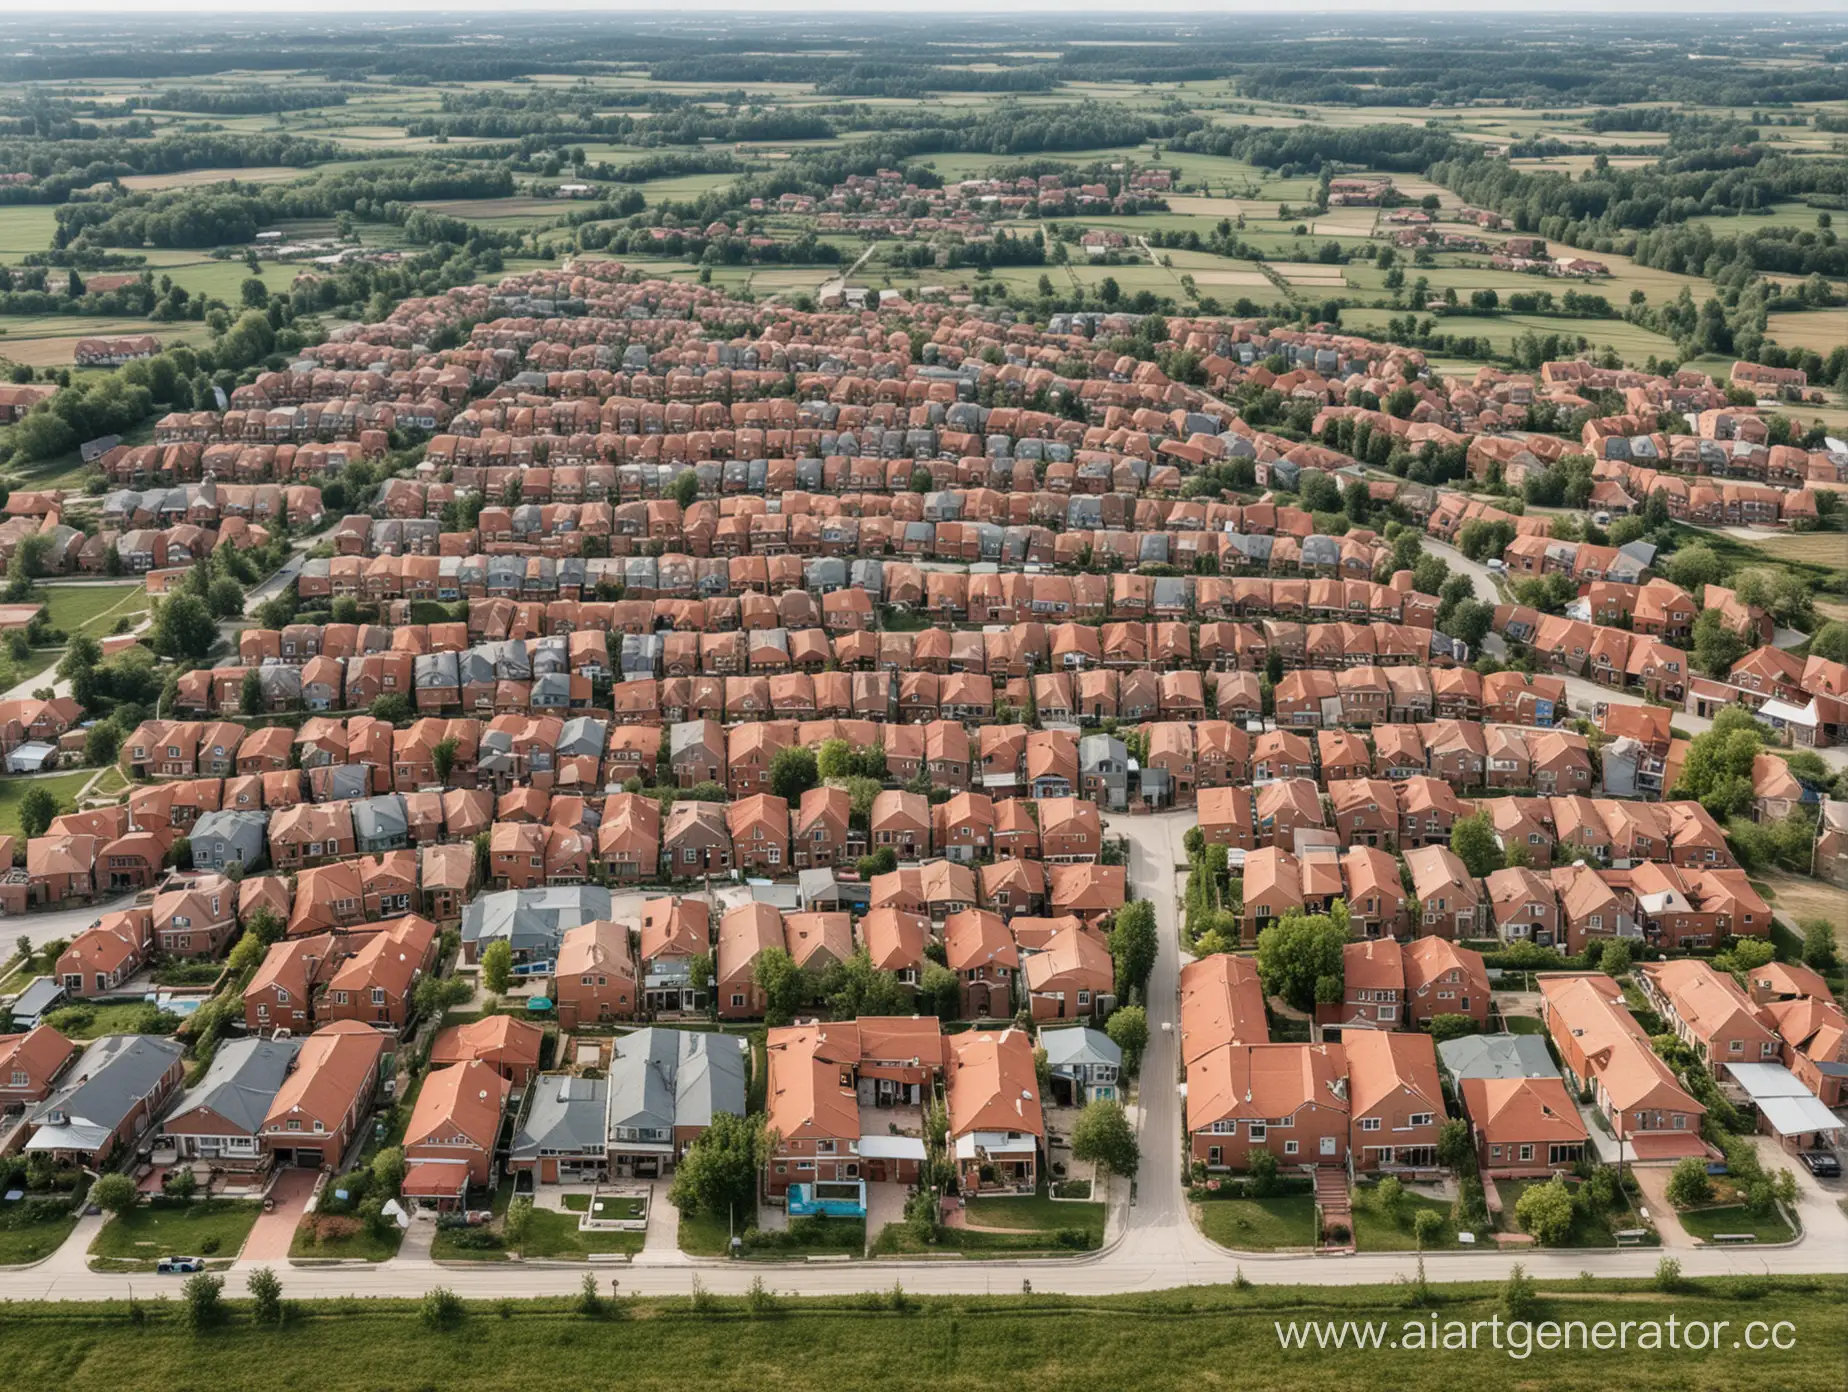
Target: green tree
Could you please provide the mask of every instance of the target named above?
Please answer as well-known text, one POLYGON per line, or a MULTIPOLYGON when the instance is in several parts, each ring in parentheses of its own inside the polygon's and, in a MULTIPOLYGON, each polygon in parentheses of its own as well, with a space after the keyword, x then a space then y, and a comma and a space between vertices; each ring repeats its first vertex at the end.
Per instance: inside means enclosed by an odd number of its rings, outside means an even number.
POLYGON ((195 1333, 201 1333, 219 1324, 225 1313, 222 1298, 224 1282, 223 1277, 201 1272, 191 1276, 182 1287, 184 1321, 188 1329, 195 1333))
POLYGON ((1158 953, 1159 943, 1153 906, 1148 900, 1136 900, 1125 904, 1117 911, 1109 941, 1115 965, 1115 983, 1119 996, 1127 998, 1131 992, 1140 993, 1145 987, 1158 953))
POLYGON ((1461 1118, 1449 1118, 1440 1125, 1437 1149, 1440 1163, 1453 1170, 1473 1168, 1474 1153, 1469 1124, 1461 1118))
POLYGON ((241 713, 247 716, 255 716, 261 714, 264 708, 264 700, 262 682, 259 672, 255 667, 246 670, 240 686, 239 706, 241 713))
POLYGON ((411 719, 414 709, 408 697, 401 693, 388 693, 375 699, 367 711, 374 718, 391 725, 399 725, 411 719))
POLYGON ((676 476, 671 487, 671 495, 683 512, 692 507, 698 499, 699 491, 699 483, 697 472, 691 468, 687 468, 676 476))
POLYGON ((921 979, 917 1005, 920 1010, 936 1015, 940 1020, 953 1021, 961 1017, 961 987, 956 974, 945 966, 933 961, 925 966, 921 979))
POLYGON ((447 737, 436 744, 432 750, 432 758, 433 770, 438 783, 447 785, 459 747, 459 741, 453 737, 447 737))
POLYGON ((225 619, 240 615, 243 611, 245 596, 243 589, 236 580, 225 575, 211 581, 205 596, 207 607, 214 618, 225 619))
POLYGON ((1727 627, 1722 613, 1715 608, 1701 613, 1694 623, 1692 633, 1693 640, 1692 657, 1694 664, 1711 676, 1719 677, 1727 674, 1733 665, 1747 650, 1747 645, 1737 633, 1727 627))
POLYGON ((408 1166, 401 1146, 384 1146, 373 1158, 369 1167, 372 1191, 393 1199, 400 1194, 408 1166))
POLYGON ((1616 979, 1628 973, 1633 966, 1633 953, 1629 943, 1621 940, 1612 940, 1604 945, 1599 958, 1599 970, 1609 977, 1616 979))
POLYGON ((1394 1176, 1388 1175, 1380 1180, 1376 1186, 1374 1196, 1376 1205, 1381 1211, 1396 1221, 1400 1216, 1405 1203, 1405 1194, 1402 1182, 1394 1176))
POLYGON ((1074 1159, 1107 1165, 1114 1173, 1133 1178, 1139 1166, 1139 1145, 1120 1103, 1113 1100, 1096 1100, 1084 1106, 1072 1129, 1072 1152, 1074 1159))
POLYGON ((1739 707, 1728 707, 1716 716, 1711 728, 1691 739, 1672 796, 1698 800, 1707 811, 1722 821, 1745 812, 1754 799, 1753 766, 1764 745, 1760 729, 1749 713, 1739 707))
POLYGON ((1576 1213, 1571 1194, 1562 1177, 1556 1176, 1546 1184, 1529 1186, 1516 1202, 1515 1216, 1519 1226, 1542 1246, 1558 1246, 1569 1237, 1576 1213))
POLYGON ((480 960, 482 985, 487 990, 497 994, 505 994, 511 982, 513 961, 511 947, 507 939, 495 939, 483 952, 480 960))
POLYGON ((1460 859, 1471 876, 1480 879, 1504 867, 1504 856, 1496 836, 1493 823, 1487 812, 1478 812, 1454 821, 1450 838, 1450 849, 1460 859))
POLYGON ((1343 973, 1342 951, 1347 937, 1326 914, 1310 916, 1292 912, 1262 930, 1258 936, 1257 965, 1266 993, 1280 996, 1295 1009, 1312 1010, 1318 998, 1318 983, 1331 976, 1338 985, 1343 973))
POLYGON ((912 1001, 894 973, 876 968, 866 948, 862 946, 842 962, 831 967, 822 978, 821 988, 834 1018, 844 1020, 867 1016, 874 1017, 911 1014, 912 1001))
POLYGON ((800 800, 803 794, 818 784, 818 761, 815 751, 804 746, 792 745, 780 749, 773 757, 770 772, 771 791, 794 807, 800 800))
POLYGON ((103 1211, 119 1217, 134 1209, 138 1205, 140 1197, 137 1187, 127 1175, 119 1172, 111 1172, 100 1177, 90 1189, 90 1201, 103 1211))
POLYGON ((1688 1208, 1707 1203, 1712 1198, 1713 1188, 1704 1160, 1698 1157, 1688 1157, 1677 1163, 1672 1172, 1666 1188, 1667 1199, 1678 1208, 1688 1208))
POLYGON ((1138 1070, 1149 1039, 1149 1029, 1145 1010, 1139 1006, 1122 1006, 1112 1013, 1106 1024, 1106 1034, 1122 1051, 1124 1072, 1133 1076, 1138 1070))
POLYGON ((754 1224, 757 1174, 769 1147, 760 1118, 749 1118, 729 1113, 715 1113, 709 1126, 695 1140, 677 1166, 670 1194, 671 1202, 681 1213, 690 1215, 735 1216, 739 1232, 754 1224))
POLYGON ((44 786, 35 785, 26 792, 19 804, 18 817, 20 828, 24 836, 29 839, 44 835, 50 824, 59 814, 58 801, 44 786))
POLYGON ((1835 966, 1838 956, 1835 927, 1828 919, 1812 918, 1801 921, 1804 932, 1802 955, 1805 964, 1820 972, 1830 971, 1835 966))
POLYGON ((1666 577, 1694 596, 1700 596, 1707 585, 1721 583, 1727 572, 1725 564, 1711 546, 1701 542, 1676 550, 1659 567, 1666 577))
POLYGON ((254 1321, 260 1324, 280 1324, 283 1318, 282 1287, 280 1280, 271 1268, 264 1266, 253 1270, 248 1279, 248 1288, 252 1301, 252 1316, 254 1321))
POLYGON ((159 654, 177 659, 201 660, 208 656, 219 637, 217 625, 205 602, 195 595, 182 591, 170 595, 160 603, 149 634, 150 647, 159 654))
POLYGON ((792 1021, 808 996, 808 984, 806 976, 785 948, 772 946, 761 952, 753 966, 753 982, 765 995, 765 1021, 770 1026, 787 1025, 792 1021))

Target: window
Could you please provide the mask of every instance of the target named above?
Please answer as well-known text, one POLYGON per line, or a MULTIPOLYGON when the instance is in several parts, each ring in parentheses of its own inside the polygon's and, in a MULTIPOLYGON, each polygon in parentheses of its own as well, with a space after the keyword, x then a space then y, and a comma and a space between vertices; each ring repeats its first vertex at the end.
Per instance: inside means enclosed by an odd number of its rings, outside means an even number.
POLYGON ((1411 1126, 1428 1126, 1434 1124, 1434 1114, 1430 1113, 1412 1114, 1410 1121, 1411 1126))
POLYGON ((1250 1142, 1256 1143, 1265 1141, 1267 1133, 1267 1127, 1264 1122, 1253 1120, 1248 1125, 1250 1142))
POLYGON ((745 996, 740 993, 734 993, 730 999, 731 1006, 737 1008, 742 1008, 745 1004, 745 996))
POLYGON ((1529 1162, 1533 1159, 1534 1151, 1533 1145, 1529 1144, 1523 1144, 1519 1146, 1518 1159, 1523 1162, 1529 1162))
POLYGON ((1284 1141, 1284 1153, 1287 1155, 1294 1155, 1298 1153, 1299 1148, 1299 1144, 1296 1140, 1293 1139, 1284 1141))
POLYGON ((1375 1132, 1381 1129, 1381 1119, 1377 1117, 1365 1117, 1360 1120, 1360 1129, 1365 1132, 1375 1132))

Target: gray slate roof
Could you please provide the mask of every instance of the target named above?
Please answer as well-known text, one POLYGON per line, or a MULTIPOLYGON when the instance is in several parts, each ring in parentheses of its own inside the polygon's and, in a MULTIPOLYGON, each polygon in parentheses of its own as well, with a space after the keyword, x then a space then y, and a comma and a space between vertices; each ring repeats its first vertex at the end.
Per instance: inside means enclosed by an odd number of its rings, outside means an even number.
POLYGON ((569 1074, 546 1074, 538 1078, 533 1086, 531 1103, 511 1145, 512 1160, 535 1160, 542 1152, 601 1153, 604 1147, 609 1083, 604 1079, 576 1077, 569 1074))
POLYGON ((154 1091, 162 1075, 184 1055, 180 1044, 169 1038, 138 1035, 108 1035, 93 1041, 65 1075, 67 1081, 31 1114, 36 1129, 27 1146, 28 1150, 96 1150, 105 1144, 139 1101, 154 1091))
POLYGON ((1445 1069, 1458 1081, 1468 1078, 1541 1078, 1558 1076, 1558 1070, 1553 1063, 1544 1038, 1538 1035, 1491 1034, 1460 1037, 1440 1044, 1437 1050, 1445 1069))
POLYGON ((699 1031, 650 1028, 616 1039, 609 1071, 610 1094, 608 1124, 612 1141, 618 1127, 670 1129, 675 1126, 706 1126, 721 1111, 741 1115, 747 1110, 747 1054, 736 1037, 699 1031))
POLYGON ((218 1048, 211 1064, 201 1081, 182 1095, 175 1109, 175 1115, 204 1106, 254 1137, 304 1042, 301 1038, 276 1039, 244 1038, 228 1041, 218 1048))

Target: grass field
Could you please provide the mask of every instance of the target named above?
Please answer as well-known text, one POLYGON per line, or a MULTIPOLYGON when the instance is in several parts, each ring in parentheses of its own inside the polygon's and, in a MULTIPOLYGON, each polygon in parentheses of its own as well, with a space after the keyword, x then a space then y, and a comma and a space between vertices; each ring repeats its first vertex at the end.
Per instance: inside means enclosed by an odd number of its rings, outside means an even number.
MULTIPOLYGON (((1609 345, 1629 362, 1639 364, 1651 355, 1673 357, 1676 348, 1670 339, 1624 321, 1558 317, 1535 314, 1510 314, 1494 316, 1459 314, 1433 319, 1433 332, 1452 335, 1486 337, 1497 351, 1507 352, 1518 335, 1530 330, 1540 334, 1556 333, 1573 337, 1583 336, 1594 349, 1609 345)), ((1343 310, 1342 327, 1382 332, 1395 311, 1387 309, 1358 308, 1343 310)))
POLYGON ((147 596, 145 583, 95 584, 46 586, 40 590, 47 600, 49 623, 69 633, 81 633, 100 637, 113 631, 118 620, 128 617, 132 622, 147 611, 147 596))
POLYGON ((1357 1249, 1363 1251, 1415 1251, 1419 1245, 1413 1229, 1414 1214, 1427 1210, 1437 1213, 1444 1225, 1426 1245, 1426 1250, 1440 1250, 1457 1246, 1455 1225, 1451 1220, 1451 1204, 1410 1193, 1404 1194, 1398 1215, 1389 1214, 1377 1203, 1378 1185, 1363 1183, 1352 1188, 1353 1226, 1357 1249))
POLYGON ((112 1034, 137 1032, 154 1006, 144 1002, 96 1003, 82 1002, 62 1006, 52 1012, 54 1025, 67 1037, 81 1042, 112 1034))
MULTIPOLYGON (((1573 1224, 1566 1240, 1556 1246, 1568 1248, 1608 1248, 1616 1245, 1607 1223, 1601 1219, 1594 1219, 1575 1209, 1573 1224)), ((1495 1186, 1501 1202, 1503 1227, 1510 1232, 1521 1232, 1515 1212, 1519 1198, 1527 1188, 1539 1185, 1543 1181, 1515 1180, 1497 1180, 1495 1186)))
POLYGON ((26 205, 0 205, 0 261, 16 262, 27 252, 44 251, 49 247, 56 227, 55 212, 53 206, 40 204, 26 205))
POLYGON ((636 1253, 641 1251, 645 1238, 642 1232, 614 1231, 581 1231, 574 1215, 553 1210, 534 1208, 519 1247, 520 1254, 527 1259, 583 1260, 591 1253, 636 1253))
POLYGON ((1831 308, 1779 313, 1767 316, 1767 332, 1774 341, 1784 346, 1810 349, 1826 355, 1836 347, 1848 343, 1848 305, 1831 308))
POLYGON ((1790 1347, 1761 1350, 1593 1350, 1580 1343, 1520 1362, 1487 1341, 1436 1357, 1419 1347, 1307 1352, 1281 1349, 1276 1322, 1317 1318, 1386 1321, 1395 1334, 1437 1320, 1462 1330, 1497 1313, 1495 1286, 1443 1287, 1434 1312, 1407 1310, 1402 1286, 1195 1288, 1157 1294, 1096 1298, 974 1294, 893 1302, 882 1296, 781 1302, 775 1312, 751 1318, 743 1297, 628 1301, 600 1321, 575 1314, 572 1299, 468 1305, 456 1328, 427 1328, 414 1301, 306 1301, 283 1330, 256 1326, 238 1301, 229 1322, 202 1338, 184 1328, 178 1301, 143 1302, 146 1318, 131 1324, 120 1304, 14 1303, 0 1329, 0 1350, 17 1385, 73 1392, 118 1392, 129 1387, 244 1387, 261 1368, 263 1385, 291 1392, 399 1392, 433 1386, 465 1392, 528 1392, 540 1367, 552 1387, 622 1387, 627 1392, 680 1392, 691 1383, 719 1392, 874 1387, 892 1391, 1053 1392, 1081 1377, 1102 1386, 1147 1388, 1260 1387, 1272 1392, 1345 1392, 1387 1386, 1418 1392, 1472 1384, 1548 1392, 1621 1386, 1630 1392, 1706 1389, 1758 1392, 1839 1384, 1843 1278, 1769 1278, 1764 1296, 1743 1306, 1725 1282, 1695 1282, 1669 1306, 1642 1282, 1541 1283, 1539 1318, 1584 1321, 1676 1316, 1681 1321, 1791 1321, 1790 1347))
POLYGON ((223 1259, 235 1258, 261 1210, 257 1203, 225 1200, 200 1200, 188 1203, 144 1204, 105 1223, 89 1250, 92 1258, 107 1259, 112 1269, 131 1261, 150 1268, 163 1256, 177 1254, 223 1259))
POLYGON ((291 1260, 359 1260, 377 1262, 388 1260, 395 1256, 402 1241, 402 1233, 395 1227, 382 1236, 374 1235, 364 1223, 354 1223, 355 1231, 342 1234, 322 1231, 314 1215, 308 1215, 298 1227, 292 1239, 289 1254, 291 1260))
POLYGON ((1796 1234, 1787 1222, 1776 1213, 1761 1217, 1754 1216, 1742 1205, 1727 1205, 1679 1212, 1675 1216, 1689 1236, 1711 1242, 1716 1233, 1732 1234, 1753 1233, 1756 1241, 1762 1243, 1779 1243, 1791 1241, 1796 1234))
POLYGON ((76 1224, 76 1214, 67 1212, 60 1216, 40 1221, 24 1222, 0 1210, 0 1266, 16 1266, 37 1262, 52 1254, 69 1236, 76 1224))
POLYGON ((1234 1250, 1254 1251, 1313 1247, 1316 1241, 1314 1196, 1304 1194, 1255 1199, 1210 1199, 1198 1204, 1201 1231, 1211 1240, 1234 1250))
POLYGON ((164 344, 176 341, 194 342, 204 339, 208 333, 202 324, 168 325, 137 318, 72 315, 0 315, 0 357, 35 367, 72 366, 75 347, 82 338, 154 335, 164 344))
POLYGON ((75 796, 93 775, 94 770, 76 770, 40 778, 0 778, 0 835, 20 835, 19 810, 26 793, 36 788, 49 792, 57 802, 59 812, 73 811, 75 796))
POLYGON ((120 181, 124 187, 133 190, 155 190, 206 185, 230 181, 261 183, 284 181, 299 177, 309 172, 306 168, 291 166, 253 166, 244 168, 233 167, 198 169, 156 174, 122 176, 120 181))

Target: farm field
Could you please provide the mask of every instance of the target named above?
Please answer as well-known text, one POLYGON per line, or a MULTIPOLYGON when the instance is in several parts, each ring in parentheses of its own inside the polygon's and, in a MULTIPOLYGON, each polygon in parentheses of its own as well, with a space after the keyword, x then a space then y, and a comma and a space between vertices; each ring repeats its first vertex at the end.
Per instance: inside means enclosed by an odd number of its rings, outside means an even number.
POLYGON ((1825 355, 1835 348, 1848 343, 1848 305, 1829 308, 1776 313, 1767 317, 1767 333, 1776 342, 1787 347, 1810 349, 1825 355))
POLYGON ((120 181, 124 187, 134 190, 156 190, 214 184, 232 180, 261 183, 286 181, 309 173, 307 169, 294 166, 257 166, 189 170, 158 174, 123 176, 120 181))
MULTIPOLYGON (((1434 331, 1459 336, 1486 336, 1497 351, 1506 352, 1518 335, 1529 330, 1543 335, 1554 333, 1584 338, 1594 349, 1608 345, 1630 362, 1641 364, 1649 355, 1672 356, 1675 350, 1673 341, 1646 329, 1618 320, 1585 319, 1526 314, 1486 316, 1460 314, 1434 319, 1434 331)), ((1373 308, 1344 309, 1342 322, 1347 328, 1380 331, 1396 311, 1373 308)))
POLYGON ((28 792, 36 788, 49 792, 57 803, 59 813, 75 810, 75 797, 94 775, 94 770, 80 769, 39 778, 0 778, 0 835, 21 835, 19 818, 20 806, 28 792))
POLYGON ((205 326, 197 323, 163 324, 144 319, 70 315, 0 315, 0 357, 35 367, 72 367, 76 345, 83 338, 154 335, 164 343, 175 341, 196 341, 206 336, 205 326))

